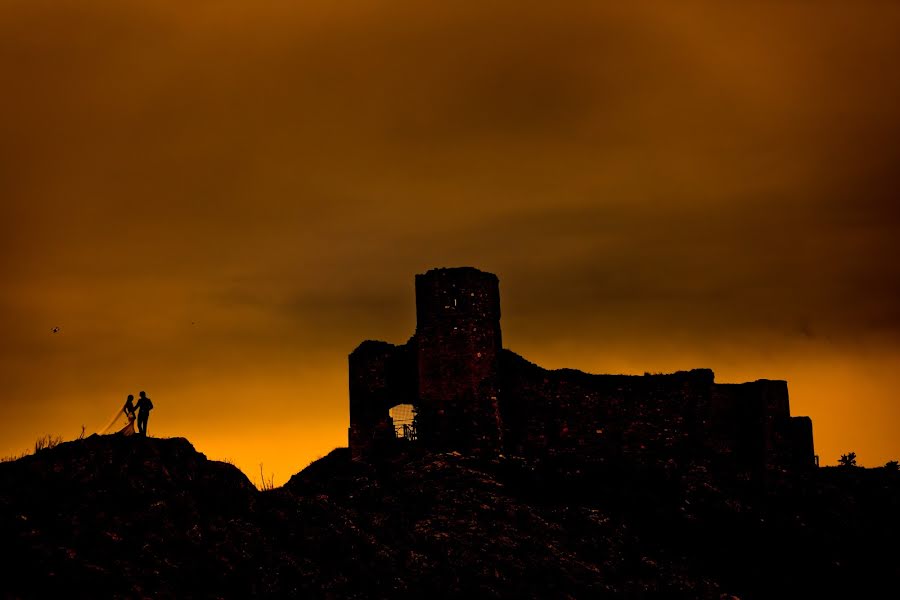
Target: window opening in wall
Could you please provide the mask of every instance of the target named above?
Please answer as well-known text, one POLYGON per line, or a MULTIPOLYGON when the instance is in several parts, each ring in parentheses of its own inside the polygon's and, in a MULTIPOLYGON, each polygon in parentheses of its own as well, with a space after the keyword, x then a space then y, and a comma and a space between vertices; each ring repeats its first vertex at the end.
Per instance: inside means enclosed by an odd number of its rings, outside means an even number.
POLYGON ((396 438, 414 441, 417 439, 415 418, 416 414, 414 406, 410 404, 401 404, 390 408, 389 413, 394 425, 395 433, 396 438))

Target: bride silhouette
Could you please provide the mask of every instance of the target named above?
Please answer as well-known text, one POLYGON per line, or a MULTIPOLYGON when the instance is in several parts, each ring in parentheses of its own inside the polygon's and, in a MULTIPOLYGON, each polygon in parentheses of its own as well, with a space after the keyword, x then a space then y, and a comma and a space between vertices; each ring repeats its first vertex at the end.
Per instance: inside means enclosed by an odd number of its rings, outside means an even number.
POLYGON ((103 429, 101 433, 105 434, 109 433, 128 436, 135 434, 136 408, 134 404, 134 396, 129 394, 122 409, 116 413, 107 427, 103 429), (116 424, 123 415, 125 416, 127 423, 119 429, 111 431, 116 424))
POLYGON ((131 435, 135 433, 134 426, 136 418, 136 410, 133 402, 134 400, 134 395, 129 394, 123 407, 122 412, 127 418, 128 422, 118 433, 125 435, 131 435))

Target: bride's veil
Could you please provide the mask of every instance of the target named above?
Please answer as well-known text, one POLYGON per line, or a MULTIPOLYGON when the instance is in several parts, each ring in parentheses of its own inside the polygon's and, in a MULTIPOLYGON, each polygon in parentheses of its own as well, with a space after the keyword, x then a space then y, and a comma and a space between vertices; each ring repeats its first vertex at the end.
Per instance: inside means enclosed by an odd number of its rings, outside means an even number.
POLYGON ((107 426, 98 432, 100 435, 108 433, 120 418, 124 416, 123 410, 118 410, 112 417, 107 426))

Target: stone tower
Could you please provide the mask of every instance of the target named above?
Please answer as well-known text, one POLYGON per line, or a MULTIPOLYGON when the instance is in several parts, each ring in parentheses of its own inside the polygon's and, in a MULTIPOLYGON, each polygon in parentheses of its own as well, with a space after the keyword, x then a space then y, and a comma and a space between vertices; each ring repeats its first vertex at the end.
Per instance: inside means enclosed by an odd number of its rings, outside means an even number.
POLYGON ((415 277, 417 318, 417 329, 414 337, 417 368, 418 393, 417 416, 420 438, 431 447, 490 452, 498 451, 501 444, 501 426, 498 403, 499 389, 499 356, 502 346, 500 323, 499 282, 496 275, 466 267, 434 269, 415 277))

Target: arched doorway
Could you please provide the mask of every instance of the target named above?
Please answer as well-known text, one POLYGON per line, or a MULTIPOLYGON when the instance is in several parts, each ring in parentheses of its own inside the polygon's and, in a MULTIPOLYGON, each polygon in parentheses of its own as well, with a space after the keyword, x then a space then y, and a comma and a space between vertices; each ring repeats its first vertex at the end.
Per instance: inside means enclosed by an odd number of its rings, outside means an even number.
POLYGON ((415 407, 411 404, 399 404, 389 409, 389 415, 393 423, 395 436, 398 439, 404 439, 408 441, 416 441, 417 437, 416 426, 416 412, 415 407))

